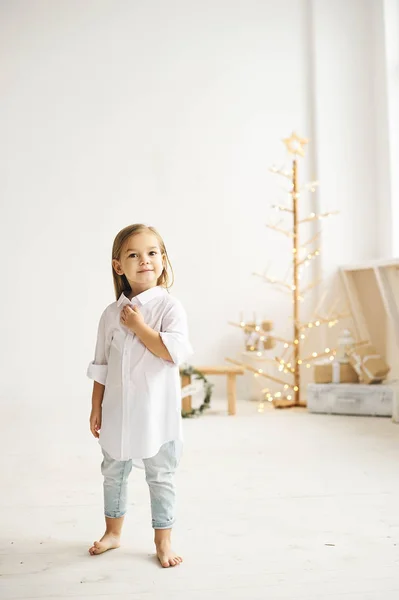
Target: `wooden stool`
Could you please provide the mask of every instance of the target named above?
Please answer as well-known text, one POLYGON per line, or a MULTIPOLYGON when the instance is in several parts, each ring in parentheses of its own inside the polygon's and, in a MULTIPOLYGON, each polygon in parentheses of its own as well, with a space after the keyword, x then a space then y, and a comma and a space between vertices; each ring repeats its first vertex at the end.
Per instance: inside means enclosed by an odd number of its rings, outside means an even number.
MULTIPOLYGON (((227 389, 228 411, 229 415, 236 415, 236 375, 244 375, 244 368, 235 366, 220 366, 206 367, 201 366, 199 367, 193 367, 205 375, 223 375, 227 376, 227 389)), ((183 412, 191 412, 192 408, 192 396, 187 396, 182 399, 182 406, 183 412)), ((181 375, 182 383, 182 387, 191 384, 191 375, 181 375)))

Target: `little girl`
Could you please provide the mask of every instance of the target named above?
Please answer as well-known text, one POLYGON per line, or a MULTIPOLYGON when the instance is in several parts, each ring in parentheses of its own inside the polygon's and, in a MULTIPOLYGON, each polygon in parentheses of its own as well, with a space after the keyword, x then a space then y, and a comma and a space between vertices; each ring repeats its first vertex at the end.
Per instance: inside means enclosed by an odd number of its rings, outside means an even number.
POLYGON ((166 291, 170 285, 168 269, 172 270, 163 240, 155 228, 136 223, 121 230, 115 238, 112 253, 112 267, 116 300, 106 308, 100 319, 94 361, 89 365, 87 376, 94 380, 90 429, 101 445, 103 457, 101 468, 104 479, 104 496, 106 531, 102 538, 89 549, 91 556, 119 547, 122 527, 127 507, 127 483, 132 464, 144 466, 150 494, 152 518, 157 555, 162 567, 177 566, 183 559, 171 549, 171 531, 175 518, 175 498, 174 473, 178 465, 182 447, 181 392, 179 366, 193 352, 188 339, 187 318, 181 303, 166 291))

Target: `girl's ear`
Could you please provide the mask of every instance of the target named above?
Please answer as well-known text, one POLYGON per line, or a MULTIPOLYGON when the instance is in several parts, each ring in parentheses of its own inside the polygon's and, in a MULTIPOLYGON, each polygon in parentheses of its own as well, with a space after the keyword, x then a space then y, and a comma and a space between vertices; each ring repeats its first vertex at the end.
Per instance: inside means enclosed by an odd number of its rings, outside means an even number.
POLYGON ((112 263, 113 268, 118 275, 123 275, 123 271, 120 264, 118 260, 114 259, 113 258, 112 263))

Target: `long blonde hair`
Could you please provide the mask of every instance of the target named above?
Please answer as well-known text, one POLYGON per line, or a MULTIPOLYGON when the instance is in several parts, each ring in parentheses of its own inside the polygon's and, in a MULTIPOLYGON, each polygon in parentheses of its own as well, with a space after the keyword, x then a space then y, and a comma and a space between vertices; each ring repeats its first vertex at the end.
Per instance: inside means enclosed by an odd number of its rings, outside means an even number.
MULTIPOLYGON (((168 289, 173 285, 174 279, 173 269, 169 259, 164 241, 156 229, 153 227, 142 224, 133 224, 122 229, 116 236, 113 243, 112 252, 112 260, 116 260, 120 261, 121 254, 123 246, 127 239, 133 235, 145 232, 151 233, 157 238, 161 252, 164 258, 164 268, 156 284, 168 289)), ((125 275, 118 275, 112 266, 113 279, 116 298, 117 300, 123 292, 131 292, 131 287, 125 275)))

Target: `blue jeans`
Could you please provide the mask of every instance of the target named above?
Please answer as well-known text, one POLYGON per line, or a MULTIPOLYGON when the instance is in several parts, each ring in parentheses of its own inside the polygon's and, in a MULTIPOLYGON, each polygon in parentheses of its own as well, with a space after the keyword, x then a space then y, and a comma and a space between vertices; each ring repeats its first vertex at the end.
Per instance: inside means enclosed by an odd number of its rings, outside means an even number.
MULTIPOLYGON (((178 450, 176 442, 171 441, 164 444, 154 457, 143 459, 146 477, 150 494, 152 518, 152 528, 157 529, 168 529, 172 527, 175 521, 175 497, 174 474, 179 462, 178 450)), ((101 466, 101 470, 104 477, 104 508, 105 516, 109 518, 119 518, 125 515, 127 510, 127 489, 128 477, 132 468, 132 460, 120 461, 111 458, 106 451, 102 449, 104 458, 101 466)))

